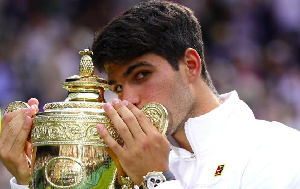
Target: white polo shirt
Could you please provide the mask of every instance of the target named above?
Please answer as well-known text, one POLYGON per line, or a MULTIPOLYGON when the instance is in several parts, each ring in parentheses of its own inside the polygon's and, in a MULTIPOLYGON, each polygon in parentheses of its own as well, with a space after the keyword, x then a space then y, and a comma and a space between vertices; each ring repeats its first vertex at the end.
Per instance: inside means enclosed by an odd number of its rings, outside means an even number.
POLYGON ((173 144, 170 156, 170 168, 177 180, 164 183, 156 189, 168 188, 177 189, 185 188, 186 189, 236 189, 240 188, 245 189, 293 189, 300 188, 300 132, 286 126, 277 122, 269 122, 255 119, 251 110, 244 102, 240 100, 237 93, 234 91, 220 96, 225 102, 220 106, 207 114, 194 118, 188 120, 185 125, 185 132, 194 153, 190 153, 184 149, 177 147, 173 140, 169 140, 173 144))
MULTIPOLYGON (((160 189, 236 189, 240 188, 245 189, 281 189, 285 188, 293 189, 300 188, 300 132, 286 126, 277 122, 269 122, 255 119, 252 110, 241 100, 240 100, 237 93, 235 91, 220 96, 224 102, 221 106, 204 115, 194 118, 188 120, 185 125, 186 136, 192 148, 194 153, 190 153, 184 149, 178 147, 174 139, 169 138, 172 145, 169 167, 175 176, 177 180, 166 182, 155 188, 160 189)), ((16 189, 27 188, 27 186, 18 186, 11 181, 11 188, 16 189)))

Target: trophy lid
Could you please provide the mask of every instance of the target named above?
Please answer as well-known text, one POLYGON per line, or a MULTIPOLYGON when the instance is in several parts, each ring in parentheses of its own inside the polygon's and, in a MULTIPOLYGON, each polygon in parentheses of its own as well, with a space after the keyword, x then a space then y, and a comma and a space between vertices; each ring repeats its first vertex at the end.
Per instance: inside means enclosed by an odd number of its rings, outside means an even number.
POLYGON ((104 95, 105 90, 109 89, 109 85, 108 85, 106 80, 95 75, 94 74, 94 68, 91 56, 94 53, 88 49, 83 50, 78 53, 82 55, 79 65, 79 69, 80 75, 75 75, 68 77, 62 85, 62 87, 68 90, 68 95, 64 102, 54 102, 45 104, 44 111, 48 111, 69 108, 103 108, 103 104, 99 103, 88 103, 91 102, 105 102, 104 95))
POLYGON ((107 85, 107 81, 95 75, 94 74, 94 68, 91 56, 94 53, 88 49, 83 49, 85 50, 78 53, 82 55, 81 61, 80 59, 79 69, 80 75, 75 75, 67 78, 66 81, 62 84, 63 88, 67 89, 67 90, 72 92, 76 91, 79 92, 96 91, 100 88, 107 89, 110 87, 107 85))

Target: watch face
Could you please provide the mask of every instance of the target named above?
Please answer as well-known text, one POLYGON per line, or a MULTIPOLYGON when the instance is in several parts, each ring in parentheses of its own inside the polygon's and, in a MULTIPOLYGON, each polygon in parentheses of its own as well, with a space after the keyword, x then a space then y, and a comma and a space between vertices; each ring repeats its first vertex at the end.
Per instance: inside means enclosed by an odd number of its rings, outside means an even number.
POLYGON ((160 184, 164 182, 165 182, 165 180, 164 176, 160 173, 152 173, 154 172, 150 173, 150 174, 146 176, 146 185, 148 189, 150 189, 154 188, 160 184))

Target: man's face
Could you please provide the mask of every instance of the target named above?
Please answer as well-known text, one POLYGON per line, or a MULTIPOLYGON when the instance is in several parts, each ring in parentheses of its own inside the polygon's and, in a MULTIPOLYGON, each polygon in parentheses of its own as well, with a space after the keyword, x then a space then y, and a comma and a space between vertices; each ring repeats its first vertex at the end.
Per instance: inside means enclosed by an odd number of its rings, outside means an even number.
POLYGON ((178 127, 184 123, 193 107, 193 100, 186 76, 185 71, 185 65, 181 62, 179 66, 180 67, 179 71, 174 70, 165 58, 151 53, 149 53, 136 58, 125 65, 120 65, 111 63, 107 63, 105 67, 108 77, 108 82, 112 87, 113 92, 115 92, 121 100, 128 100, 140 109, 146 104, 150 102, 154 102, 162 104, 167 108, 169 115, 169 125, 167 135, 172 134, 178 127))

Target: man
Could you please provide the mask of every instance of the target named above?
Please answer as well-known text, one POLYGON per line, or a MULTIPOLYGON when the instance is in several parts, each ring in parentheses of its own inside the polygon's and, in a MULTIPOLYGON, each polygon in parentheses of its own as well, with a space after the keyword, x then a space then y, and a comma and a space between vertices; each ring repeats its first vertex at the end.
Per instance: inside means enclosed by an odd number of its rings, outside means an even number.
MULTIPOLYGON (((108 133, 105 127, 101 124, 97 125, 98 132, 118 158, 122 167, 135 185, 140 185, 146 175, 155 178, 157 172, 163 172, 158 177, 164 179, 156 188, 293 188, 300 187, 300 154, 298 150, 300 142, 300 133, 277 122, 269 122, 255 119, 253 113, 245 103, 239 99, 238 95, 235 91, 219 96, 212 83, 205 65, 200 25, 190 9, 174 3, 155 1, 146 1, 131 8, 117 17, 104 28, 98 32, 93 45, 93 60, 96 67, 101 71, 106 72, 113 91, 118 95, 119 99, 113 99, 112 104, 108 103, 103 107, 124 140, 124 146, 120 146, 108 133), (166 134, 168 138, 160 134, 152 125, 139 109, 148 102, 156 102, 165 106, 169 114, 169 126, 166 134)), ((6 115, 2 120, 3 128, 0 140, 0 156, 3 163, 15 177, 18 184, 23 185, 28 177, 28 167, 24 166, 27 145, 23 144, 30 130, 31 121, 30 117, 36 110, 37 100, 30 99, 31 108, 19 110, 6 115), (9 131, 15 131, 8 137, 9 131), (15 161, 12 157, 19 157, 15 161)))

